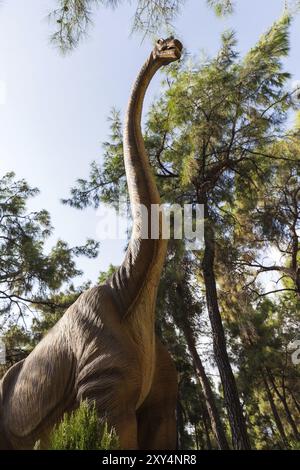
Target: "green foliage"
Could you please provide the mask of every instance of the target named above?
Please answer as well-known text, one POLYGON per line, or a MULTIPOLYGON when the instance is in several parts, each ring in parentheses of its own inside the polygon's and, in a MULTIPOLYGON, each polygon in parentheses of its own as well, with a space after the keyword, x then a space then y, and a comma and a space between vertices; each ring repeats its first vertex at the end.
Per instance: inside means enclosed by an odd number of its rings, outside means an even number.
MULTIPOLYGON (((130 0, 56 0, 57 6, 49 15, 50 20, 55 26, 55 30, 51 37, 53 43, 59 48, 63 54, 77 47, 80 42, 86 35, 89 27, 92 23, 92 19, 94 10, 97 6, 115 9, 121 5, 133 2, 130 0)), ((131 28, 133 32, 141 32, 144 34, 156 34, 164 30, 173 29, 173 24, 175 19, 185 5, 187 0, 135 0, 136 7, 134 13, 131 28)), ((214 10, 217 16, 225 16, 233 12, 234 2, 231 0, 206 0, 208 6, 214 10)))
POLYGON ((115 450, 119 448, 118 439, 116 433, 112 428, 110 431, 107 424, 100 421, 94 404, 89 404, 83 400, 78 409, 69 414, 65 414, 62 421, 53 431, 50 437, 49 450, 115 450))

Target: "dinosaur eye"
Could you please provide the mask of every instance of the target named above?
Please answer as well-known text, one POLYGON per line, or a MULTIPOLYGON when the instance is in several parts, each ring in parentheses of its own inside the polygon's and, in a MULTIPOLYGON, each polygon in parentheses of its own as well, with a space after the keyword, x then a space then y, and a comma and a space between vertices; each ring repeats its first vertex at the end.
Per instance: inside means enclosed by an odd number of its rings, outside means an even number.
POLYGON ((161 37, 157 42, 158 44, 162 44, 164 41, 161 37))

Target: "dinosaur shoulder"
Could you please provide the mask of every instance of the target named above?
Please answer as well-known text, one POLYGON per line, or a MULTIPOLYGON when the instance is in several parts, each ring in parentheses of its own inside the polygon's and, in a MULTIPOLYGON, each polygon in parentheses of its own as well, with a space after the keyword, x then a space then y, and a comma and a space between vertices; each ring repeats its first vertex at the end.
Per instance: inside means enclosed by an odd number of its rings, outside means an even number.
POLYGON ((7 431, 15 439, 20 439, 26 448, 26 443, 30 443, 32 438, 40 433, 45 424, 54 423, 66 408, 71 400, 75 377, 75 361, 71 350, 60 341, 55 331, 45 337, 25 360, 19 370, 11 371, 12 380, 8 387, 4 387, 2 399, 7 431))

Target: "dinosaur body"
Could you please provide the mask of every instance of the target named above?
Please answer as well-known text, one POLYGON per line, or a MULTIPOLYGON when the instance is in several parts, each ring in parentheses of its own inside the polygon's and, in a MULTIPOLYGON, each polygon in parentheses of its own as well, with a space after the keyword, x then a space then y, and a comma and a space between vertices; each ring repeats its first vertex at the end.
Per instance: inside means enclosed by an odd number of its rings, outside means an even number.
POLYGON ((9 370, 0 383, 0 448, 29 449, 40 439, 46 448, 49 431, 62 417, 63 413, 75 409, 83 398, 95 402, 98 413, 116 428, 122 449, 173 449, 176 445, 176 431, 175 412, 177 396, 177 379, 175 367, 167 351, 155 336, 155 307, 158 284, 166 253, 166 241, 159 237, 155 239, 140 237, 144 222, 138 209, 141 203, 149 210, 149 223, 151 204, 159 204, 159 196, 145 150, 140 126, 144 95, 154 73, 161 67, 179 58, 182 47, 178 40, 159 41, 141 71, 134 85, 129 104, 124 135, 124 155, 126 174, 133 216, 133 232, 123 263, 107 283, 88 290, 81 295, 26 359, 18 363, 9 370))

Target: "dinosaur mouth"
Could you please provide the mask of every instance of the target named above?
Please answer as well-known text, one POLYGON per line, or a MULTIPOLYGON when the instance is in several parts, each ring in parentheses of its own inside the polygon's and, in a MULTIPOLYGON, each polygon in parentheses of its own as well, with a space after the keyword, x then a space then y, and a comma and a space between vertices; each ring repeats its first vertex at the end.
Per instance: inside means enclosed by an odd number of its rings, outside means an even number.
POLYGON ((161 51, 161 55, 167 58, 171 58, 178 59, 181 57, 182 47, 180 43, 177 45, 172 45, 166 48, 165 50, 161 51))

